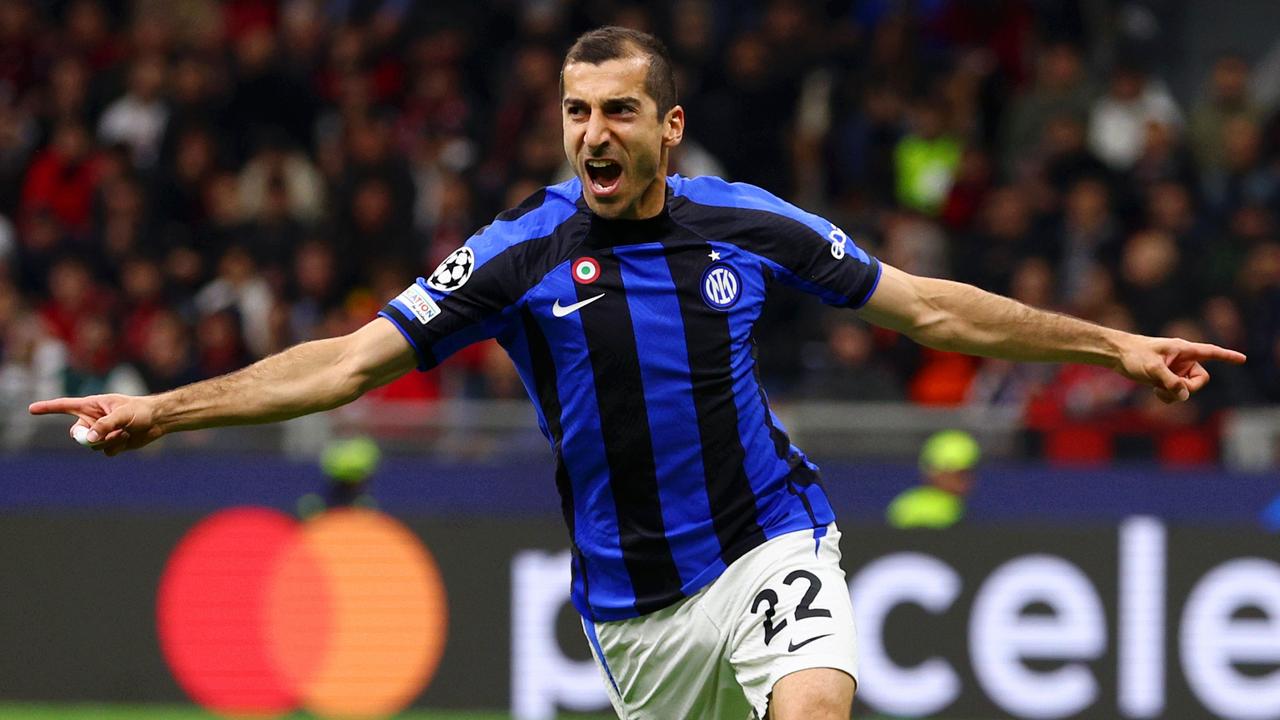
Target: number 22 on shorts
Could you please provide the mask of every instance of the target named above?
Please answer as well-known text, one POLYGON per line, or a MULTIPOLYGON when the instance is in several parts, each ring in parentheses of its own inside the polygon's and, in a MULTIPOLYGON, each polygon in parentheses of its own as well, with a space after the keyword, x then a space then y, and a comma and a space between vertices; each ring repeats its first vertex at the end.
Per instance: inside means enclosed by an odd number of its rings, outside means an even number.
MULTIPOLYGON (((833 616, 829 610, 811 606, 822 586, 821 580, 811 572, 804 570, 795 570, 784 578, 783 583, 788 586, 799 580, 804 580, 808 587, 792 615, 797 623, 809 618, 822 617, 829 618, 833 616)), ((784 617, 775 623, 776 608, 779 598, 777 592, 770 588, 765 588, 758 593, 752 601, 751 610, 752 614, 758 614, 762 605, 764 606, 764 641, 767 646, 780 631, 788 625, 788 619, 784 617)), ((788 646, 788 651, 793 652, 807 644, 828 635, 819 635, 797 643, 793 642, 788 646)))

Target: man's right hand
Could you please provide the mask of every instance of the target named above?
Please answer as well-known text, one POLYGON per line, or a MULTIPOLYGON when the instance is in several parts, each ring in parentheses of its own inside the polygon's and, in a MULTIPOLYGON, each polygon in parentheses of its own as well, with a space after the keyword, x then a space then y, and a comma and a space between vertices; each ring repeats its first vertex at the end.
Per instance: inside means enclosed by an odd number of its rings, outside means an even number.
POLYGON ((1166 404, 1185 401, 1209 381, 1209 374, 1201 363, 1211 361, 1221 361, 1236 364, 1243 364, 1247 358, 1243 353, 1209 344, 1193 342, 1182 339, 1124 335, 1120 347, 1120 354, 1113 369, 1130 379, 1152 387, 1157 397, 1166 404))
POLYGON ((164 435, 164 431, 155 421, 155 400, 153 396, 136 397, 118 394, 105 394, 85 397, 60 398, 32 403, 29 407, 29 412, 34 415, 54 414, 59 413, 72 415, 78 418, 69 431, 76 426, 89 427, 88 440, 94 450, 99 450, 112 457, 124 451, 140 448, 164 435))

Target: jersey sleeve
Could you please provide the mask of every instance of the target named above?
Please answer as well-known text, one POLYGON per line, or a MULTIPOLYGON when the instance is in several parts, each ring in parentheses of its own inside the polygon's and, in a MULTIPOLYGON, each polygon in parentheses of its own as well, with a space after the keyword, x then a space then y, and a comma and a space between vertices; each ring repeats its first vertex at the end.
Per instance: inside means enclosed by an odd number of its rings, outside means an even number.
POLYGON ((538 281, 538 262, 531 255, 538 251, 538 244, 530 241, 549 235, 574 212, 573 204, 557 201, 541 190, 520 206, 500 216, 452 253, 428 277, 421 277, 383 307, 378 315, 391 321, 415 350, 420 371, 431 369, 467 345, 498 336, 516 318, 524 293, 538 281))
POLYGON ((881 270, 879 261, 861 248, 840 228, 820 216, 804 211, 760 188, 742 183, 730 183, 714 178, 680 179, 674 185, 675 192, 700 207, 689 214, 704 226, 698 229, 709 237, 730 239, 740 248, 762 259, 777 280, 787 285, 815 295, 829 305, 856 308, 866 303, 877 285, 881 270))
POLYGON ((415 350, 420 371, 431 369, 465 346, 498 335, 506 325, 514 299, 506 289, 512 278, 503 277, 502 261, 478 264, 475 249, 468 243, 456 250, 428 277, 421 277, 383 307, 378 315, 391 321, 415 350))

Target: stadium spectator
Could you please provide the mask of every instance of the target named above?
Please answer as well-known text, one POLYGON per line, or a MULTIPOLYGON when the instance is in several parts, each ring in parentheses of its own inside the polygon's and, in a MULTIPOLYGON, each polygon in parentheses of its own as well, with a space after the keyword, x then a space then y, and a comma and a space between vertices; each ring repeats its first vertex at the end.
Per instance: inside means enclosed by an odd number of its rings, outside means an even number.
POLYGON ((1126 62, 1119 64, 1112 70, 1108 83, 1107 93, 1094 102, 1090 115, 1089 145, 1093 152, 1116 172, 1130 169, 1141 154, 1144 144, 1144 133, 1149 121, 1170 125, 1180 125, 1182 118, 1175 100, 1164 85, 1135 64, 1126 62))
POLYGON ((303 82, 282 72, 276 63, 277 41, 270 27, 255 24, 235 42, 234 82, 226 112, 226 131, 231 134, 232 148, 240 162, 250 154, 257 133, 266 128, 279 128, 295 145, 304 146, 309 142, 313 128, 318 97, 303 82))
POLYGON ((161 93, 167 81, 167 64, 162 55, 146 55, 134 60, 129 70, 126 93, 107 106, 99 122, 98 135, 105 144, 123 143, 131 149, 134 166, 141 170, 150 170, 158 161, 169 110, 161 93))
POLYGON ((0 102, 0 213, 4 213, 15 219, 19 217, 25 173, 27 173, 30 156, 37 146, 39 132, 36 121, 24 108, 0 102))
POLYGON ((310 0, 287 0, 280 4, 279 13, 280 53, 279 65, 284 75, 299 83, 309 84, 319 71, 323 61, 324 45, 330 35, 321 3, 310 0))
POLYGON ((154 189, 156 221, 161 225, 176 224, 191 228, 207 223, 209 215, 205 196, 207 185, 218 169, 219 160, 216 140, 210 127, 193 125, 184 128, 176 138, 173 154, 162 159, 154 189))
POLYGON ((274 173, 269 176, 260 196, 255 199, 256 213, 246 224, 240 237, 269 281, 276 287, 283 286, 285 274, 297 247, 308 233, 309 226, 300 221, 291 211, 288 183, 281 174, 274 173))
POLYGON ((246 349, 241 333, 239 319, 235 311, 229 308, 205 315, 198 320, 195 330, 196 354, 196 371, 203 377, 212 377, 242 367, 252 360, 246 349))
POLYGON ((975 476, 974 470, 981 456, 980 447, 970 434, 961 430, 943 430, 930 436, 921 447, 919 463, 923 481, 921 485, 904 491, 893 500, 885 513, 890 526, 900 529, 926 529, 941 530, 955 525, 964 518, 966 501, 973 487, 975 476))
POLYGON ((1185 251, 1202 251, 1209 239, 1205 236, 1205 223, 1197 215, 1194 199, 1188 185, 1174 180, 1160 180, 1146 186, 1146 195, 1144 221, 1149 227, 1166 232, 1173 236, 1179 248, 1185 251))
POLYGON ((134 361, 139 359, 150 329, 150 324, 165 308, 163 277, 159 265, 153 260, 144 256, 133 256, 123 261, 119 278, 120 289, 119 336, 124 359, 134 361))
POLYGON ((124 259, 136 253, 151 249, 149 245, 152 239, 150 223, 152 218, 148 206, 148 197, 140 180, 132 176, 121 176, 101 186, 101 210, 94 225, 92 238, 96 257, 102 264, 102 270, 111 273, 117 272, 124 259))
POLYGON ((1156 230, 1147 230, 1132 235, 1126 242, 1122 251, 1119 288, 1121 301, 1130 309, 1139 333, 1154 335, 1173 320, 1189 315, 1196 297, 1188 291, 1187 283, 1180 279, 1186 276, 1186 272, 1178 273, 1184 265, 1175 240, 1169 234, 1156 230))
POLYGON ((55 61, 49 71, 48 88, 40 103, 40 111, 44 137, 49 137, 57 123, 63 120, 69 120, 90 123, 94 110, 90 101, 90 67, 78 57, 73 55, 64 55, 55 61))
POLYGON ((55 263, 50 270, 48 284, 50 296, 39 308, 40 317, 50 335, 69 346, 76 346, 79 318, 104 312, 108 309, 104 294, 96 285, 85 262, 76 256, 66 256, 55 263))
POLYGON ((1112 214, 1109 187, 1100 180, 1084 178, 1073 184, 1065 197, 1063 217, 1048 256, 1059 274, 1062 297, 1068 304, 1072 303, 1086 281, 1086 275, 1098 263, 1114 268, 1119 256, 1121 239, 1119 230, 1112 214))
POLYGON ((1196 170, 1190 153, 1179 137, 1180 128, 1174 124, 1153 119, 1147 122, 1144 129, 1142 150, 1125 177, 1129 182, 1128 187, 1136 189, 1167 180, 1171 180, 1190 185, 1196 183, 1196 170))
POLYGON ((361 257, 362 279, 367 282, 372 264, 392 260, 405 263, 407 267, 419 267, 416 261, 419 244, 413 232, 413 201, 415 192, 412 173, 405 158, 396 153, 392 144, 391 125, 386 116, 377 113, 351 119, 346 129, 346 165, 333 194, 332 208, 336 208, 339 251, 361 257))
POLYGON ((165 309, 155 317, 149 325, 137 368, 149 392, 159 392, 178 387, 199 378, 192 355, 192 348, 188 327, 175 312, 165 309))
POLYGON ((979 147, 969 147, 964 150, 954 179, 940 212, 940 219, 950 232, 957 235, 970 231, 991 188, 993 177, 991 159, 985 151, 979 147))
POLYGON ((1263 120, 1262 111, 1254 104, 1249 95, 1250 69, 1244 58, 1237 55, 1225 55, 1214 62, 1205 95, 1192 110, 1188 129, 1190 146, 1200 167, 1208 172, 1221 169, 1225 163, 1228 124, 1233 120, 1244 119, 1256 124, 1263 120))
POLYGON ((905 394, 898 373, 890 364, 884 354, 876 351, 876 341, 872 329, 858 319, 836 311, 829 311, 824 318, 826 334, 825 342, 806 354, 804 383, 797 394, 803 397, 821 400, 833 398, 850 401, 883 402, 905 400, 905 394))
POLYGON ((87 128, 79 120, 69 119, 60 122, 55 129, 49 146, 37 155, 27 174, 22 194, 24 215, 28 222, 34 214, 46 212, 69 232, 84 236, 89 230, 93 198, 100 176, 100 160, 92 144, 87 128))
POLYGON ((1071 115, 1062 114, 1050 118, 1045 126, 1034 161, 1029 163, 1027 179, 1048 184, 1047 196, 1041 204, 1048 210, 1056 212, 1058 204, 1076 182, 1085 179, 1111 179, 1112 172, 1086 145, 1086 127, 1084 123, 1071 115))
POLYGON ((1017 177, 1026 173, 1018 167, 1033 157, 1050 122, 1059 118, 1070 118, 1082 124, 1087 118, 1092 97, 1079 50, 1066 42, 1055 42, 1043 49, 1039 56, 1035 84, 1029 90, 1013 99, 1005 114, 1001 146, 1002 156, 1007 162, 1006 172, 1017 177))
POLYGON ((211 132, 216 156, 221 160, 228 154, 233 137, 229 137, 225 98, 218 86, 219 81, 215 76, 219 71, 214 64, 191 51, 180 56, 175 62, 171 75, 169 99, 170 114, 161 143, 160 167, 172 167, 179 139, 193 130, 211 132))
POLYGON ((342 292, 336 260, 331 246, 316 240, 307 240, 300 245, 293 257, 292 281, 287 296, 290 300, 288 321, 290 341, 295 342, 319 338, 318 330, 327 314, 340 305, 342 292))
POLYGON ((957 236, 953 241, 951 262, 956 278, 1004 294, 1008 294, 1014 271, 1023 258, 1036 247, 1032 230, 1032 210, 1024 190, 1015 186, 1004 186, 994 190, 985 198, 976 232, 957 236))
POLYGON ((1203 174, 1203 182, 1207 209, 1219 218, 1226 218, 1245 205, 1253 204, 1265 207, 1277 207, 1280 202, 1280 176, 1262 155, 1262 135, 1258 124, 1246 117, 1235 117, 1225 121, 1223 130, 1224 140, 1222 159, 1219 167, 1210 169, 1203 174))
POLYGON ((126 53, 124 45, 114 31, 113 21, 101 0, 74 0, 65 7, 63 19, 64 30, 59 47, 83 60, 93 73, 109 71, 124 59, 126 53))
MULTIPOLYGON (((215 279, 229 247, 247 249, 263 288, 251 355, 358 323, 389 264, 423 275, 484 221, 565 173, 558 156, 557 53, 581 23, 620 19, 667 34, 695 132, 671 157, 674 172, 749 181, 823 211, 869 243, 884 239, 885 253, 924 272, 967 280, 998 292, 1055 293, 1049 304, 1097 320, 1128 315, 1146 330, 1179 319, 1200 319, 1207 336, 1254 348, 1254 359, 1238 375, 1230 402, 1271 402, 1277 398, 1275 295, 1269 273, 1280 203, 1280 114, 1266 112, 1276 52, 1254 65, 1242 46, 1215 57, 1200 92, 1177 84, 1187 73, 1112 43, 1125 29, 1083 19, 1075 8, 1010 2, 980 8, 942 1, 905 13, 891 3, 855 3, 846 13, 815 4, 758 1, 736 5, 733 22, 723 22, 725 3, 677 0, 641 7, 529 4, 504 17, 493 0, 456 8, 433 4, 288 2, 137 2, 0 0, 0 214, 14 225, 0 272, 29 308, 49 305, 51 269, 70 252, 91 263, 93 281, 123 304, 109 336, 121 358, 139 355, 157 301, 199 328, 195 296, 215 279), (947 149, 905 162, 928 134, 947 149), (937 215, 940 225, 905 220, 901 208, 937 215), (1190 110, 1185 128, 1172 89, 1190 110), (137 299, 130 285, 160 285, 137 299)), ((850 344, 848 331, 825 328, 801 302, 786 298, 766 308, 760 325, 763 370, 778 396, 815 392, 835 342, 850 344)), ((1040 379, 1008 376, 994 360, 925 383, 933 359, 904 341, 876 335, 868 362, 893 374, 893 388, 949 402, 1019 402, 1040 379)), ((198 331, 183 336, 194 369, 198 331)))
POLYGON ((42 59, 51 39, 41 26, 41 20, 34 2, 30 0, 0 0, 0 97, 11 98, 23 96, 33 87, 38 76, 42 59))
MULTIPOLYGON (((63 371, 66 366, 67 349, 64 343, 46 334, 37 315, 25 311, 17 300, 11 299, 10 291, 0 284, 0 312, 9 316, 0 326, 5 335, 0 340, 0 406, 15 411, 23 404, 47 391, 58 391, 64 384, 63 371)), ((9 428, 10 438, 21 442, 23 434, 32 432, 34 427, 19 418, 19 413, 14 412, 9 414, 15 426, 9 428)))
POLYGON ((775 58, 765 40, 757 34, 745 34, 735 39, 727 51, 723 69, 726 80, 704 98, 698 126, 708 150, 723 161, 732 178, 751 183, 769 185, 784 193, 791 190, 790 164, 785 137, 794 117, 798 88, 788 85, 773 73, 775 58))
MULTIPOLYGON (((479 218, 474 208, 473 192, 463 178, 455 174, 448 173, 441 176, 430 218, 424 218, 424 224, 419 226, 423 235, 430 238, 425 253, 420 253, 415 264, 425 272, 435 267, 451 252, 463 243, 473 231, 479 218)), ((532 180, 535 188, 542 186, 538 181, 532 180)), ((520 198, 527 197, 530 192, 520 198)))
POLYGON ((79 318, 76 324, 75 343, 68 348, 66 367, 63 371, 63 385, 69 392, 120 393, 146 392, 146 388, 137 372, 127 365, 121 364, 118 355, 118 347, 110 320, 103 314, 88 314, 79 318))
POLYGON ((289 218, 302 223, 314 223, 321 219, 325 199, 322 175, 303 152, 291 146, 289 138, 278 129, 263 130, 258 149, 239 172, 239 208, 245 220, 259 220, 267 210, 266 206, 271 203, 270 195, 276 183, 285 200, 284 212, 289 218))
POLYGON ((947 122, 947 112, 942 97, 920 97, 913 102, 910 111, 911 129, 895 148, 896 199, 902 206, 931 216, 937 214, 948 194, 960 163, 963 147, 959 140, 950 133, 947 122))
POLYGON ((203 317, 227 310, 233 310, 237 315, 246 346, 254 359, 267 355, 270 345, 270 313, 274 300, 270 287, 260 272, 249 251, 242 246, 236 245, 227 249, 219 261, 216 277, 201 289, 194 298, 196 307, 203 317))
POLYGON ((832 182, 841 200, 854 205, 884 206, 891 200, 894 186, 894 151, 905 131, 905 102, 899 90, 888 82, 874 81, 863 92, 853 76, 845 80, 848 86, 838 94, 837 119, 830 142, 834 148, 831 161, 832 182))

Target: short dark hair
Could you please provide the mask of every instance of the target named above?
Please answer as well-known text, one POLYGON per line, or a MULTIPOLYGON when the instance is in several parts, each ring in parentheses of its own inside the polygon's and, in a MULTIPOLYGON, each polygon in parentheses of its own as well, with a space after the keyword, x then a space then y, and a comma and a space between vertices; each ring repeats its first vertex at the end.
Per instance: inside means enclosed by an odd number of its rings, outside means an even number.
POLYGON ((665 45, 653 35, 628 28, 616 26, 605 26, 585 33, 578 38, 567 52, 561 71, 560 88, 562 97, 564 92, 563 70, 569 63, 580 62, 597 65, 609 60, 640 56, 646 57, 650 60, 645 82, 646 91, 656 102, 659 120, 677 103, 676 84, 669 53, 665 45))

